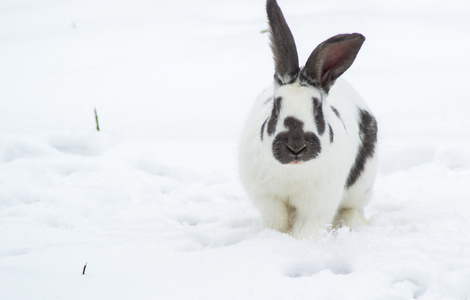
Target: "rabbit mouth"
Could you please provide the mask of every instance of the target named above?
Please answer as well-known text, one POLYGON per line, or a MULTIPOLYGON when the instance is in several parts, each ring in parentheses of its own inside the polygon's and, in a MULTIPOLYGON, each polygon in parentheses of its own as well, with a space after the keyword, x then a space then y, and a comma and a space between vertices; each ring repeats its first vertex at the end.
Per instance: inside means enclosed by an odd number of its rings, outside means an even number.
POLYGON ((295 145, 287 143, 286 146, 289 153, 294 159, 290 164, 301 164, 304 162, 299 159, 306 154, 307 146, 306 144, 295 145))

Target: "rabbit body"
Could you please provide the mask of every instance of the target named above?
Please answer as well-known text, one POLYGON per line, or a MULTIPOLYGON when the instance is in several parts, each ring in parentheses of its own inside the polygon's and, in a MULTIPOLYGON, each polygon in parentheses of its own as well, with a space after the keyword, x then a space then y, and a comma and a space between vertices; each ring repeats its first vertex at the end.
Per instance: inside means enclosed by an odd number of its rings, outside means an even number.
MULTIPOLYGON (((307 238, 318 235, 319 231, 330 224, 334 227, 348 226, 352 227, 368 223, 363 214, 363 208, 369 199, 377 167, 375 151, 377 124, 363 100, 344 80, 335 80, 353 63, 349 57, 344 70, 336 71, 343 61, 331 63, 341 47, 352 48, 348 43, 363 43, 363 36, 344 35, 333 38, 320 45, 327 50, 319 49, 302 70, 292 62, 290 66, 278 65, 287 59, 274 48, 285 49, 293 45, 282 46, 278 43, 284 43, 289 30, 276 1, 268 0, 268 15, 270 21, 273 49, 276 65, 275 82, 260 95, 250 113, 242 134, 239 151, 239 165, 242 182, 249 196, 260 212, 264 226, 290 234, 297 238, 307 238), (284 32, 282 39, 276 41, 275 33, 280 30, 284 32), (314 70, 316 65, 321 65, 320 71, 314 70), (327 68, 330 64, 334 66, 331 70, 327 68)), ((358 50, 353 54, 353 61, 358 50)))
MULTIPOLYGON (((271 146, 272 142, 265 133, 261 142, 260 124, 270 117, 272 109, 269 104, 273 100, 274 86, 268 87, 257 100, 249 116, 243 131, 240 147, 240 168, 241 178, 248 194, 261 213, 264 225, 269 228, 291 233, 296 238, 307 238, 315 234, 326 225, 331 223, 338 214, 334 226, 338 227, 342 225, 355 226, 367 223, 363 215, 363 208, 369 198, 377 166, 376 156, 368 160, 361 175, 352 187, 346 188, 348 177, 354 164, 361 144, 360 133, 360 111, 367 111, 366 105, 352 88, 344 81, 338 81, 331 90, 327 100, 323 102, 323 113, 333 133, 333 142, 328 132, 319 137, 322 149, 320 154, 314 159, 303 163, 285 165, 278 162, 272 154, 271 146), (337 110, 342 119, 333 111, 332 107, 337 110)), ((311 88, 294 85, 282 87, 278 90, 278 95, 285 93, 296 93, 296 98, 301 94, 308 101, 311 95, 319 96, 319 92, 311 88), (306 91, 292 91, 297 89, 306 91)), ((314 124, 313 108, 299 111, 299 119, 310 119, 310 125, 314 124)), ((294 108, 285 114, 295 115, 294 108)))

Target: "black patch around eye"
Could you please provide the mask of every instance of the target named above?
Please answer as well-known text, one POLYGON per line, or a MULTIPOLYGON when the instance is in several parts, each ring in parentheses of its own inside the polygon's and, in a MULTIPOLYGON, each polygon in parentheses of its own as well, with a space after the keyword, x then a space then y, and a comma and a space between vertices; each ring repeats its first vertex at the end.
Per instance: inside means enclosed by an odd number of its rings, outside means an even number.
POLYGON ((274 99, 273 107, 271 115, 267 124, 267 132, 270 136, 274 134, 278 120, 281 108, 282 102, 282 97, 279 97, 274 99))
POLYGON ((314 97, 312 98, 313 102, 313 111, 314 117, 318 132, 321 136, 325 131, 325 121, 323 111, 322 102, 318 99, 314 97))
POLYGON ((334 140, 334 133, 332 128, 330 124, 328 124, 329 128, 330 143, 332 143, 334 140))
POLYGON ((269 118, 267 119, 263 122, 263 123, 261 127, 260 134, 260 138, 262 142, 264 137, 264 132, 266 124, 269 118))
POLYGON ((360 110, 360 114, 359 133, 361 141, 361 144, 357 153, 355 162, 352 167, 349 174, 346 185, 347 188, 351 187, 358 179, 364 170, 365 165, 368 159, 374 156, 377 139, 377 133, 378 129, 376 120, 368 111, 364 110, 360 110))

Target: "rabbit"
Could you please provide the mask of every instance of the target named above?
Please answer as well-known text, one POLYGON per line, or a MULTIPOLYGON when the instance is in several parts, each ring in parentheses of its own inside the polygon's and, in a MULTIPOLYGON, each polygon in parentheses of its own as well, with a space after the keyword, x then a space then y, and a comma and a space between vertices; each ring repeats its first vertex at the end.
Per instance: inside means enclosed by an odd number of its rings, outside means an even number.
POLYGON ((267 0, 267 12, 271 44, 275 66, 274 81, 258 98, 247 119, 239 145, 239 168, 241 181, 249 197, 260 212, 264 227, 287 233, 298 239, 315 238, 325 229, 334 229, 344 226, 353 227, 370 224, 364 215, 364 206, 369 202, 377 168, 376 144, 377 140, 377 122, 364 102, 354 89, 341 79, 337 80, 352 64, 365 39, 363 35, 357 33, 336 35, 319 44, 312 52, 303 68, 299 67, 295 41, 276 0, 267 0))

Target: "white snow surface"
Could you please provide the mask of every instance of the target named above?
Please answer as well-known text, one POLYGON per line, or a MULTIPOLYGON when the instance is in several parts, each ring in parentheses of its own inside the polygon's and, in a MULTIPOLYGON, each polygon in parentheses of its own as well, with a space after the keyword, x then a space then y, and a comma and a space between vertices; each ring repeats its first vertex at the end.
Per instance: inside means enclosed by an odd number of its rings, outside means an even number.
POLYGON ((368 37, 354 65, 343 75, 361 93, 378 118, 380 167, 372 201, 365 210, 373 225, 327 233, 319 240, 296 240, 285 234, 262 228, 258 214, 240 185, 237 172, 237 143, 241 127, 255 98, 271 82, 274 68, 266 34, 261 33, 267 26, 263 0, 214 1, 110 0, 1 0, 0 5, 0 299, 470 299, 470 87, 468 83, 470 67, 470 2, 464 0, 430 1, 314 0, 278 0, 295 36, 301 61, 305 60, 318 43, 337 33, 360 32, 368 37), (95 131, 95 106, 102 131, 95 131))

